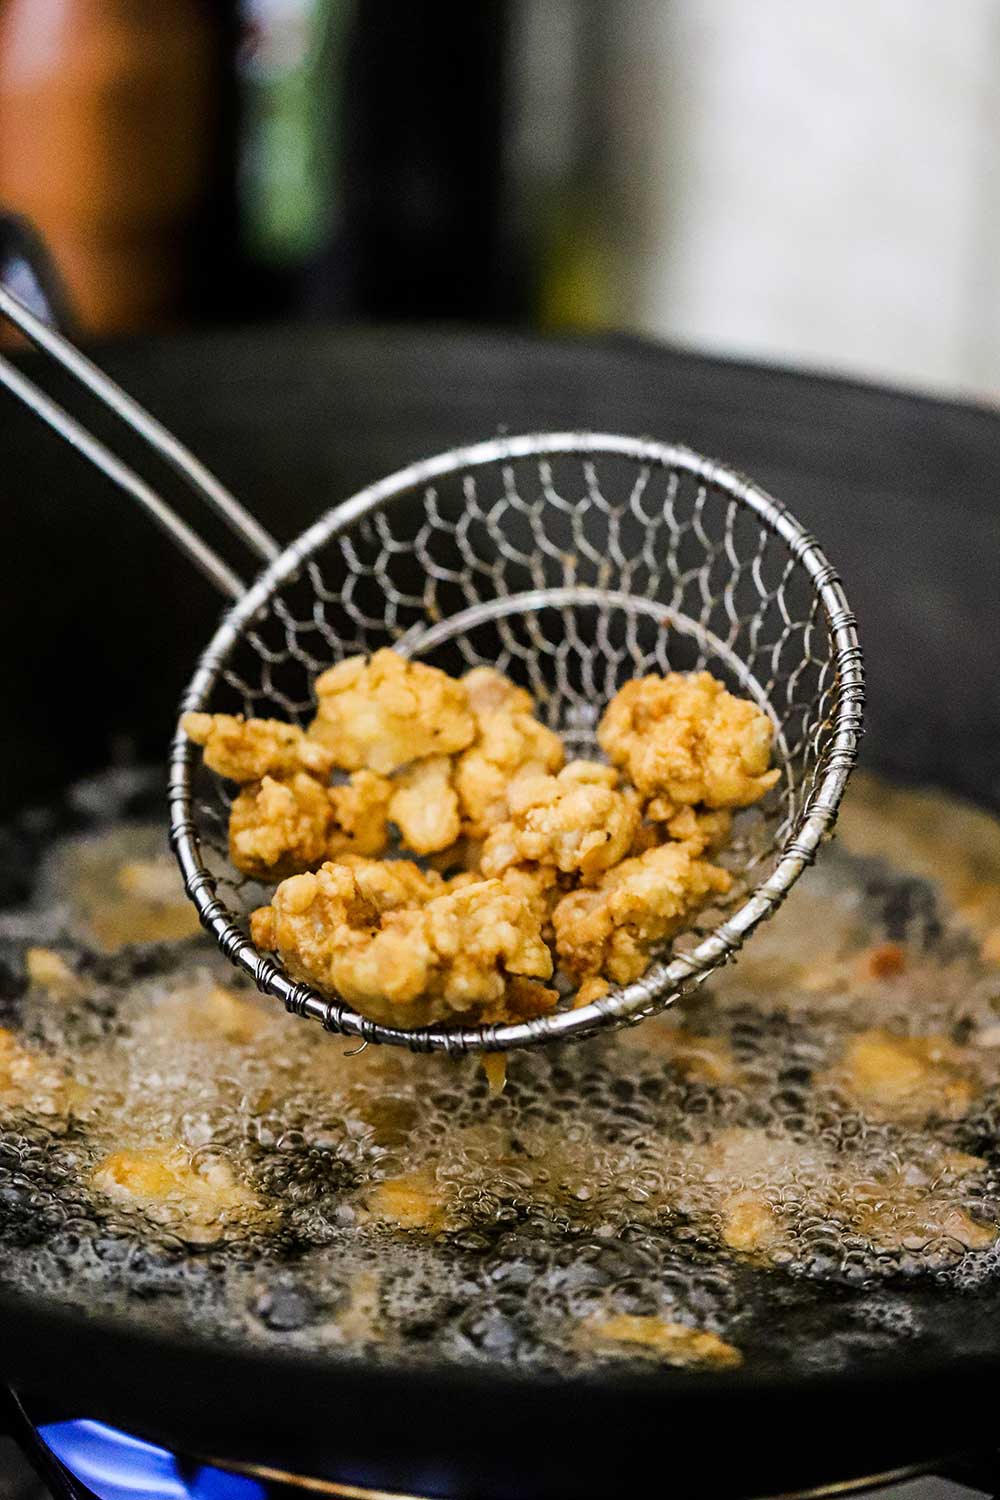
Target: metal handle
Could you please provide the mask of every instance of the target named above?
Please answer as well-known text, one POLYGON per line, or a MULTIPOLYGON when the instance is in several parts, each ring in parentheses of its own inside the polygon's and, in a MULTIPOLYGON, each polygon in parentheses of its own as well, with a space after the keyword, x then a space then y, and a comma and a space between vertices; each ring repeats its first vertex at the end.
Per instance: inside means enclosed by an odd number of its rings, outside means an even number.
MULTIPOLYGON (((232 531, 263 561, 272 561, 281 550, 277 542, 195 456, 180 441, 5 285, 0 286, 0 314, 16 326, 35 347, 49 357, 111 410, 157 454, 229 525, 232 531)), ((247 588, 238 574, 194 531, 150 485, 4 357, 0 355, 0 383, 143 508, 220 591, 232 599, 240 598, 247 588)))

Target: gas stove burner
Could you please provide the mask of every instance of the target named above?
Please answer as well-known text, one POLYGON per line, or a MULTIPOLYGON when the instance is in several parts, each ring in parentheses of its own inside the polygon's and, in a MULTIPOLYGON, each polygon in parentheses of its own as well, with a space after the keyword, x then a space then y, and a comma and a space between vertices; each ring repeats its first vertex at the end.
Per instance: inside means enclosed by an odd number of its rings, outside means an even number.
MULTIPOLYGON (((461 1500, 454 1492, 434 1487, 420 1493, 301 1475, 264 1464, 234 1464, 181 1457, 169 1450, 103 1422, 85 1419, 43 1421, 34 1426, 21 1403, 12 1397, 13 1425, 28 1463, 15 1462, 0 1450, 0 1500, 147 1500, 293 1500, 296 1495, 311 1494, 345 1500, 461 1500)), ((777 1495, 770 1500, 828 1500, 832 1497, 864 1496, 876 1500, 996 1500, 995 1459, 992 1454, 983 1462, 944 1466, 954 1475, 922 1473, 909 1467, 777 1495)))

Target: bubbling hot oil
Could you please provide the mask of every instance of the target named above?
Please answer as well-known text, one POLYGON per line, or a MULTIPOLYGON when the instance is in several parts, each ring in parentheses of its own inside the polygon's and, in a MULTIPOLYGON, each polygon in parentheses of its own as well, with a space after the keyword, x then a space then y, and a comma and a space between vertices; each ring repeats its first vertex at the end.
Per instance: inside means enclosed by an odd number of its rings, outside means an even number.
POLYGON ((571 1371, 606 1359, 722 1366, 816 1361, 816 1320, 822 1320, 824 1367, 925 1334, 942 1287, 973 1292, 997 1276, 1000 1185, 1000 971, 993 960, 1000 923, 1000 827, 940 797, 933 804, 940 859, 928 855, 925 821, 907 829, 911 803, 869 783, 845 815, 843 847, 831 849, 735 966, 670 1015, 586 1044, 511 1056, 505 1093, 492 1096, 479 1065, 352 1045, 290 1019, 238 982, 204 939, 189 937, 153 831, 124 827, 66 842, 53 852, 32 909, 9 914, 0 931, 31 982, 6 1005, 0 1049, 0 1237, 6 1286, 229 1337, 390 1360, 473 1360, 571 1371), (870 851, 892 846, 892 866, 870 851))

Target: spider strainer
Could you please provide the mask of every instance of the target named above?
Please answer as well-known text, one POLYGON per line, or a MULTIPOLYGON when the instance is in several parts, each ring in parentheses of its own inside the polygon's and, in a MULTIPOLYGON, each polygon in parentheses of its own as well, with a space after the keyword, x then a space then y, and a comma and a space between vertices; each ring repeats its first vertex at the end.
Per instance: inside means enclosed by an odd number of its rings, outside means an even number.
POLYGON ((542 716, 576 755, 592 754, 600 712, 624 680, 648 672, 709 668, 733 690, 753 697, 772 719, 781 781, 763 805, 741 816, 729 857, 739 875, 725 906, 703 913, 689 938, 638 981, 592 1004, 512 1025, 404 1030, 376 1023, 292 980, 274 959, 257 951, 247 937, 246 917, 267 893, 231 870, 226 854, 229 793, 182 735, 175 742, 171 764, 171 828, 188 891, 226 954, 294 1012, 365 1040, 454 1052, 527 1046, 652 1013, 728 958, 793 885, 831 824, 856 753, 863 693, 856 627, 835 574, 816 544, 775 500, 733 473, 678 446, 593 432, 502 437, 415 464, 332 509, 279 557, 228 615, 199 663, 182 708, 283 717, 304 725, 314 713, 310 680, 332 661, 384 645, 457 673, 483 663, 497 666, 534 692, 542 716))
MULTIPOLYGON (((231 788, 204 767, 199 751, 178 731, 170 759, 170 832, 188 893, 224 954, 292 1012, 359 1039, 456 1054, 531 1046, 646 1018, 733 956, 750 932, 778 906, 830 829, 857 753, 863 706, 863 670, 855 622, 836 574, 816 542, 781 504, 745 478, 682 447, 641 439, 587 432, 501 437, 414 464, 336 506, 282 551, 176 440, 5 292, 0 309, 114 409, 224 515, 253 550, 272 559, 257 581, 236 599, 198 663, 180 708, 307 721, 314 711, 311 680, 335 660, 386 645, 455 673, 488 663, 533 691, 541 718, 562 735, 571 755, 591 754, 602 709, 626 679, 647 673, 708 668, 734 692, 753 697, 774 723, 779 782, 762 803, 737 817, 733 841, 721 859, 736 875, 730 895, 707 911, 641 979, 585 1006, 514 1024, 405 1030, 378 1023, 296 981, 248 937, 248 915, 269 891, 233 870, 226 853, 231 788)), ((0 380, 147 508, 223 590, 239 595, 239 580, 142 481, 1 359, 0 380)))

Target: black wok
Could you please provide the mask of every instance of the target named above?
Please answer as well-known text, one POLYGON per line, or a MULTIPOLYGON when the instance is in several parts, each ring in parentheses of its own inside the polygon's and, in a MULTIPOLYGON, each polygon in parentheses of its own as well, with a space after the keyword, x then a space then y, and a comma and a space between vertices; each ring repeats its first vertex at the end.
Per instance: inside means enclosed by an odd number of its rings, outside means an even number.
MULTIPOLYGON (((498 429, 592 426, 680 439, 745 469, 788 501, 836 557, 864 628, 870 676, 869 762, 895 775, 937 782, 1000 809, 1000 567, 1000 421, 991 410, 691 356, 631 340, 546 341, 504 335, 311 329, 191 337, 102 350, 101 362, 199 452, 279 536, 293 536, 321 508, 410 459, 498 429)), ((589 1497, 658 1488, 679 1493, 760 1495, 929 1463, 972 1446, 997 1446, 992 1402, 1000 1366, 1000 1288, 974 1297, 941 1293, 929 1318, 935 1337, 850 1371, 762 1380, 752 1372, 534 1379, 497 1370, 392 1371, 165 1337, 26 1300, 0 1299, 0 1374, 64 1415, 98 1416, 187 1452, 322 1475, 350 1483, 447 1495, 589 1497)), ((218 610, 217 599, 153 531, 17 408, 5 404, 0 430, 6 731, 0 750, 4 812, 24 806, 129 747, 140 757, 162 754, 177 695, 218 610)), ((820 1346, 825 1333, 820 1309, 811 1334, 820 1346)))

